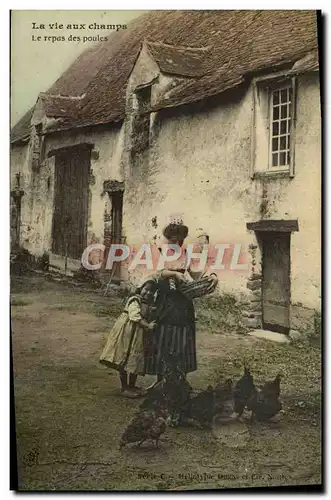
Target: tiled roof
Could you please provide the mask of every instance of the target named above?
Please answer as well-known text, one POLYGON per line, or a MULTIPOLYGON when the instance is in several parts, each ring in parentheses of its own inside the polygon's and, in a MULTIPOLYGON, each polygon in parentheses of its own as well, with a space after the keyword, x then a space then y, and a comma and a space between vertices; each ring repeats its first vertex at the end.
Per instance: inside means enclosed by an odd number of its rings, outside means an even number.
MULTIPOLYGON (((262 71, 296 61, 318 48, 316 11, 291 10, 281 11, 270 10, 258 11, 250 10, 242 11, 221 10, 217 11, 153 11, 134 20, 126 29, 108 36, 108 41, 97 45, 83 53, 49 90, 49 94, 60 96, 83 96, 73 114, 69 109, 63 113, 63 119, 58 121, 56 126, 65 129, 121 121, 125 114, 125 92, 128 79, 144 41, 162 72, 185 77, 177 87, 158 104, 158 108, 175 106, 198 101, 221 92, 240 83, 252 73, 262 71)), ((27 135, 27 114, 13 129, 12 136, 19 138, 27 135)), ((61 103, 54 100, 49 106, 62 109, 61 103)))

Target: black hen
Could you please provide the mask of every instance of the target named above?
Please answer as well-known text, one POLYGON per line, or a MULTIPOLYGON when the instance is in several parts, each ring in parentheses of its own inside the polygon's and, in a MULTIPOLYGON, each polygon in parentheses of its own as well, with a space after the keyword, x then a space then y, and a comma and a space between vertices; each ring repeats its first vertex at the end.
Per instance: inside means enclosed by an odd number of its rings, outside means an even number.
POLYGON ((279 398, 280 394, 280 384, 281 376, 279 373, 274 380, 266 382, 262 388, 261 390, 264 394, 265 395, 269 397, 274 397, 279 398))
POLYGON ((237 382, 235 386, 233 395, 234 403, 234 411, 239 415, 237 416, 241 416, 245 408, 249 403, 252 399, 256 393, 256 389, 254 385, 253 376, 252 376, 248 367, 244 367, 244 374, 241 379, 237 382))
POLYGON ((282 407, 281 403, 279 399, 280 393, 280 375, 277 375, 273 381, 266 382, 260 391, 256 391, 255 395, 251 399, 249 403, 249 407, 252 411, 252 420, 255 419, 261 421, 266 421, 278 414, 282 407))
POLYGON ((252 411, 252 420, 257 419, 255 420, 262 421, 266 421, 270 419, 279 413, 282 407, 281 403, 278 398, 274 397, 267 397, 262 391, 258 391, 255 395, 251 402, 250 407, 252 411))
POLYGON ((192 388, 185 378, 185 374, 181 368, 177 356, 173 355, 164 360, 164 378, 148 393, 146 398, 140 407, 142 409, 152 409, 157 401, 166 396, 168 403, 168 409, 171 419, 172 424, 177 425, 180 423, 182 416, 188 412, 188 407, 192 388))
POLYGON ((164 374, 164 383, 163 388, 169 400, 169 407, 168 405, 172 425, 180 425, 183 416, 186 412, 189 404, 192 387, 186 379, 185 373, 183 372, 177 359, 173 357, 170 363, 166 362, 166 368, 164 374))
POLYGON ((159 407, 160 402, 162 402, 166 400, 166 393, 164 389, 164 384, 163 382, 159 382, 149 391, 148 392, 144 400, 140 405, 140 409, 143 410, 152 410, 159 407))
POLYGON ((186 413, 186 418, 194 422, 198 423, 202 427, 206 426, 210 426, 214 413, 214 408, 215 394, 214 390, 212 386, 208 386, 207 389, 199 393, 190 399, 188 405, 188 410, 186 413))

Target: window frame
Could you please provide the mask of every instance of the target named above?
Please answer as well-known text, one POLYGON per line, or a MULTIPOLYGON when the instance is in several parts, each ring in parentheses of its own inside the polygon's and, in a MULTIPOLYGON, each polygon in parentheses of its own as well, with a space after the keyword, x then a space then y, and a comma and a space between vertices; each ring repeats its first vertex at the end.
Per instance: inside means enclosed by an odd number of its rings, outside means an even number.
POLYGON ((254 78, 252 82, 253 92, 252 134, 251 177, 261 176, 269 176, 286 175, 293 178, 295 174, 295 140, 296 118, 296 108, 297 100, 296 95, 297 79, 295 75, 284 72, 278 72, 271 75, 270 74, 263 76, 254 78), (277 167, 272 167, 272 92, 290 85, 292 89, 292 103, 290 116, 291 120, 290 133, 290 162, 288 166, 277 167), (268 159, 263 171, 255 171, 256 164, 255 161, 257 137, 256 136, 256 118, 257 108, 260 104, 262 98, 266 104, 266 130, 268 135, 268 139, 266 155, 268 159))
POLYGON ((268 126, 269 130, 268 153, 268 172, 289 172, 292 177, 294 174, 294 134, 295 126, 294 128, 295 112, 295 79, 293 78, 285 78, 282 80, 271 83, 269 83, 267 91, 268 93, 267 97, 268 101, 268 126), (272 148, 273 132, 273 92, 288 88, 292 89, 291 104, 291 108, 289 116, 286 117, 290 119, 289 137, 290 139, 290 146, 289 150, 290 160, 288 165, 281 165, 273 166, 273 161, 272 156, 273 152, 272 148))

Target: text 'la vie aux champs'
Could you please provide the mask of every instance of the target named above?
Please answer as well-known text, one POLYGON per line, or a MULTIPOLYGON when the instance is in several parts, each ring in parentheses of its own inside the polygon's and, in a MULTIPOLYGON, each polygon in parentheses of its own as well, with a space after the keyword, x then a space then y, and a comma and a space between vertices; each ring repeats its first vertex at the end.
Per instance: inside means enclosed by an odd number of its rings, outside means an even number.
POLYGON ((39 30, 44 30, 48 29, 53 30, 87 30, 85 29, 92 30, 115 30, 117 31, 121 29, 126 29, 128 25, 122 24, 101 24, 94 22, 89 24, 85 23, 75 23, 63 24, 58 22, 45 24, 40 23, 32 22, 32 29, 39 30))

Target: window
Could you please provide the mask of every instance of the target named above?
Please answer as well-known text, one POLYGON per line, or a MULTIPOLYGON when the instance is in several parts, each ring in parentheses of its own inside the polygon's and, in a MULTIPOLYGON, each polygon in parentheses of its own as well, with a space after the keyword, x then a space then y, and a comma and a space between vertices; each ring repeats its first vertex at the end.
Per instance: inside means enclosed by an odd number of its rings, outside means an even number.
POLYGON ((272 75, 268 75, 256 78, 253 82, 254 109, 252 115, 252 168, 251 173, 252 177, 258 176, 281 175, 294 176, 294 142, 295 124, 294 120, 295 114, 295 77, 285 77, 284 74, 279 73, 272 75))
POLYGON ((149 85, 136 90, 135 94, 136 100, 136 110, 132 124, 132 145, 131 154, 134 156, 143 152, 149 147, 150 129, 150 115, 151 93, 151 85, 149 85))
POLYGON ((31 138, 32 154, 32 170, 36 172, 39 172, 41 164, 42 139, 41 132, 41 124, 39 124, 32 128, 31 138))
POLYGON ((280 168, 289 167, 291 156, 291 131, 292 101, 293 97, 292 89, 292 85, 287 85, 271 91, 270 116, 270 151, 271 155, 270 160, 270 167, 279 169, 280 168))
POLYGON ((150 112, 149 111, 151 100, 151 85, 147 85, 149 86, 146 86, 136 90, 136 95, 138 107, 138 112, 141 114, 150 112))

